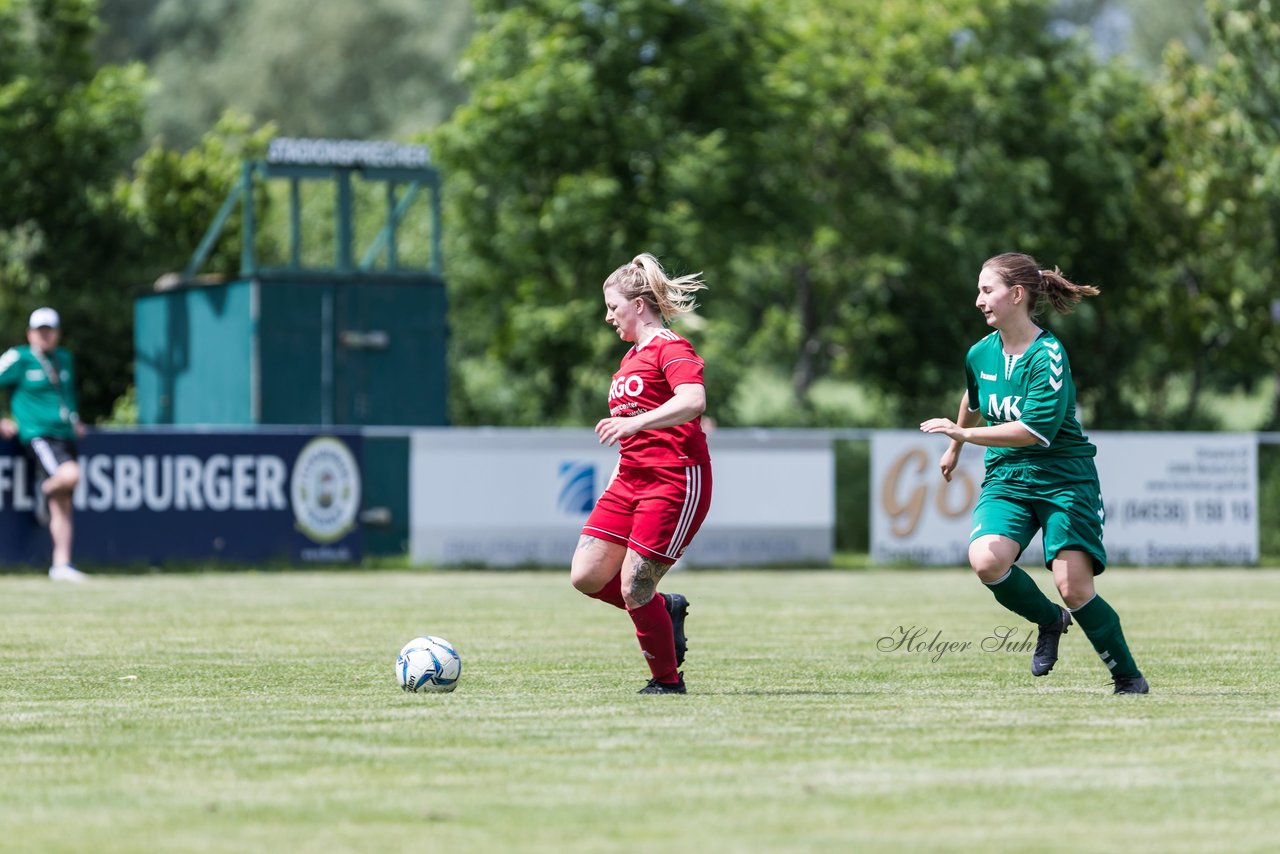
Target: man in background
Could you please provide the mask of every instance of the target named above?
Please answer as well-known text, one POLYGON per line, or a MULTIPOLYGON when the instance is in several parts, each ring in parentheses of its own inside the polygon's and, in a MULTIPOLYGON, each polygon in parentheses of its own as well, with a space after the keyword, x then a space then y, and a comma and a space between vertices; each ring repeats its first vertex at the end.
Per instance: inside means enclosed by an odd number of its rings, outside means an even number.
POLYGON ((28 345, 12 347, 0 356, 0 387, 10 387, 10 415, 0 420, 0 434, 7 438, 17 436, 33 466, 38 485, 36 500, 38 518, 48 525, 52 542, 52 558, 48 576, 53 580, 80 582, 87 577, 72 565, 72 497, 80 476, 76 441, 86 433, 78 415, 73 358, 69 351, 59 346, 60 318, 54 308, 42 307, 32 312, 28 326, 28 345))

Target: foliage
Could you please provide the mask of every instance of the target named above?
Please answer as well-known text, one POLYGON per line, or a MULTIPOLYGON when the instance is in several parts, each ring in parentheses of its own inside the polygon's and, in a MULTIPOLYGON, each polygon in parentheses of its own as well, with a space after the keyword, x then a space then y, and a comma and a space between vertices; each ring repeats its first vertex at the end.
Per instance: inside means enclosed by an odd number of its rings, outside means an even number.
MULTIPOLYGON (((82 0, 11 1, 0 4, 0 192, 0 324, 14 337, 25 327, 26 314, 38 304, 51 303, 64 315, 64 342, 78 354, 82 414, 90 422, 112 417, 113 407, 131 383, 133 298, 139 286, 164 271, 181 270, 238 175, 243 158, 262 154, 273 129, 252 130, 247 118, 226 115, 192 152, 180 153, 153 144, 127 173, 129 157, 141 141, 144 73, 140 65, 93 67, 90 45, 94 30, 93 3, 82 0)), ((233 226, 208 266, 226 271, 238 268, 239 234, 233 226)))
POLYGON ((869 553, 871 548, 871 512, 867 484, 872 483, 871 452, 869 441, 836 441, 834 445, 835 473, 835 547, 837 551, 846 552, 869 553))
MULTIPOLYGON (((131 179, 118 185, 116 196, 144 236, 147 249, 143 265, 153 271, 182 271, 230 191, 239 181, 244 160, 262 158, 275 131, 271 124, 255 129, 250 119, 229 112, 205 135, 198 147, 182 153, 155 143, 136 161, 131 179)), ((240 265, 242 207, 236 207, 204 267, 223 275, 234 275, 240 265)), ((259 216, 264 212, 265 196, 255 199, 259 216)))
POLYGON ((116 399, 109 415, 99 421, 100 426, 132 427, 138 425, 138 414, 136 386, 131 384, 122 395, 116 399))
MULTIPOLYGON (((972 307, 973 282, 984 257, 1011 249, 1030 252, 1081 277, 1142 285, 1127 242, 1140 214, 1133 195, 1152 114, 1137 78, 1097 61, 1084 43, 1054 35, 1043 2, 936 3, 929 17, 905 2, 798 4, 788 20, 790 49, 768 77, 781 116, 774 139, 776 179, 793 193, 767 243, 754 248, 734 277, 747 284, 743 307, 765 318, 751 344, 753 353, 795 364, 797 400, 804 405, 809 383, 828 372, 857 379, 897 397, 914 416, 959 397, 961 357, 970 342, 984 332, 972 307)), ((1086 358, 1093 346, 1072 349, 1086 390, 1109 379, 1086 358)))
MULTIPOLYGON (((91 0, 0 0, 0 321, 15 334, 31 305, 51 301, 67 314, 67 342, 83 355, 86 414, 99 418, 127 385, 133 288, 184 265, 248 156, 259 154, 271 133, 365 136, 419 133, 471 92, 471 101, 430 137, 446 177, 446 268, 452 299, 453 416, 456 423, 546 424, 591 422, 600 412, 601 380, 620 348, 601 320, 600 282, 639 250, 656 251, 676 273, 702 269, 711 285, 700 315, 681 326, 707 358, 712 411, 721 424, 741 423, 758 371, 789 374, 794 398, 780 422, 825 425, 849 410, 814 395, 827 379, 856 383, 876 405, 866 424, 953 410, 963 349, 984 330, 970 304, 980 260, 993 252, 1019 248, 1104 291, 1069 318, 1045 318, 1068 341, 1089 427, 1214 427, 1204 390, 1247 389, 1273 377, 1280 349, 1269 315, 1280 237, 1280 31, 1275 4, 1214 0, 1204 16, 1183 0, 1168 6, 1189 48, 1172 47, 1155 82, 1098 49, 1071 20, 1100 33, 1108 20, 1128 20, 1131 42, 1153 31, 1152 0, 937 0, 927 10, 911 0, 628 0, 447 3, 385 0, 351 6, 241 0, 103 0, 106 30, 96 34, 91 0), (147 82, 140 65, 93 67, 93 46, 103 58, 145 58, 155 69, 149 119, 142 115, 147 82), (477 35, 454 78, 451 51, 478 20, 477 35), (143 152, 143 125, 165 133, 143 152)), ((239 233, 232 222, 206 269, 236 270, 239 233)), ((264 191, 254 202, 266 214, 273 203, 264 191)))
POLYGON ((130 286, 134 283, 130 255, 138 246, 138 236, 110 192, 117 175, 127 166, 127 154, 141 139, 143 70, 139 65, 94 67, 90 46, 95 24, 92 0, 1 0, 0 5, 0 203, 0 325, 6 339, 20 339, 29 310, 43 303, 54 305, 64 317, 64 343, 79 355, 81 410, 88 421, 105 414, 128 379, 132 346, 130 286))
MULTIPOLYGON (((742 3, 634 3, 601 9, 576 3, 480 4, 490 25, 463 66, 476 95, 439 136, 451 187, 450 228, 460 420, 538 422, 587 417, 583 386, 604 354, 590 339, 592 301, 581 297, 609 270, 593 259, 610 250, 626 261, 618 234, 659 232, 659 249, 694 247, 692 257, 714 272, 703 341, 709 361, 786 366, 792 377, 798 421, 819 422, 810 389, 825 375, 855 380, 896 405, 901 418, 954 407, 961 354, 979 333, 968 287, 984 257, 1010 248, 1026 251, 1105 292, 1071 317, 1044 319, 1068 340, 1091 427, 1212 426, 1198 389, 1257 381, 1259 361, 1247 342, 1270 339, 1257 302, 1270 286, 1272 242, 1257 173, 1268 174, 1243 138, 1251 123, 1218 121, 1214 101, 1196 97, 1217 75, 1184 60, 1158 88, 1054 23, 1063 6, 1035 0, 940 2, 923 16, 915 2, 794 2, 762 8, 742 3), (683 78, 716 77, 718 103, 691 114, 679 100, 638 100, 635 85, 652 62, 639 53, 664 17, 712 13, 740 27, 748 43, 681 55, 671 48, 654 55, 684 65, 683 78), (664 203, 665 194, 683 192, 672 179, 688 173, 699 183, 698 205, 664 203), (1170 407, 1169 378, 1193 377, 1185 407, 1170 407), (716 71, 725 59, 760 63, 757 75, 716 71), (651 124, 669 144, 658 149, 634 129, 651 124), (700 137, 680 136, 685 115, 701 122, 700 137), (631 134, 599 131, 623 116, 631 134), (664 180, 641 184, 639 163, 664 180), (697 150, 700 170, 693 173, 683 152, 697 150), (648 23, 620 29, 630 13, 648 23)), ((1220 35, 1214 49, 1222 57, 1241 52, 1220 35)), ((1241 117, 1266 111, 1265 97, 1256 95, 1241 117)), ((1253 69, 1267 45, 1251 44, 1253 69)))
MULTIPOLYGON (((1250 198, 1257 198, 1264 207, 1267 239, 1259 245, 1249 242, 1247 230, 1240 248, 1255 250, 1247 257, 1251 264, 1247 275, 1240 278, 1243 299, 1232 299, 1231 308, 1248 316, 1236 337, 1246 351, 1251 333, 1257 335, 1251 361, 1247 356, 1238 362, 1249 379, 1269 373, 1280 389, 1280 327, 1274 314, 1275 299, 1280 287, 1276 277, 1280 251, 1280 6, 1274 3, 1252 3, 1245 0, 1218 0, 1209 4, 1215 45, 1219 52, 1217 97, 1229 103, 1246 122, 1247 146, 1255 175, 1250 198), (1269 326, 1264 318, 1269 308, 1272 314, 1269 326)), ((1280 397, 1276 398, 1270 421, 1270 429, 1280 429, 1280 397)), ((1229 213, 1242 220, 1251 212, 1228 208, 1229 213)))
POLYGON ((284 135, 353 138, 390 138, 420 131, 441 122, 464 97, 452 74, 459 53, 471 33, 472 17, 468 4, 445 0, 372 0, 360 3, 318 3, 300 0, 102 0, 106 30, 99 42, 100 53, 108 59, 137 58, 148 63, 156 82, 149 103, 148 129, 177 149, 194 146, 222 113, 229 110, 276 124, 284 135))
MULTIPOLYGON (((156 37, 152 16, 164 0, 98 0, 97 7, 100 24, 97 30, 94 46, 96 58, 103 64, 122 64, 137 61, 149 64, 163 46, 156 37)), ((201 6, 211 5, 217 0, 206 0, 201 6)))
POLYGON ((1131 23, 1130 47, 1137 63, 1154 71, 1159 71, 1163 54, 1172 46, 1176 45, 1198 60, 1204 60, 1210 52, 1210 30, 1203 0, 1129 0, 1125 3, 1131 23))
POLYGON ((717 418, 733 384, 733 330, 716 328, 721 304, 733 296, 726 263, 735 239, 761 217, 754 176, 758 158, 753 137, 770 119, 768 107, 759 103, 758 76, 767 65, 768 27, 761 7, 722 0, 625 0, 605 6, 560 0, 519 4, 477 3, 483 23, 460 71, 473 96, 432 139, 446 172, 447 259, 451 289, 456 423, 534 424, 584 421, 598 416, 605 394, 601 378, 620 354, 617 339, 602 323, 601 284, 610 271, 643 250, 659 254, 675 273, 704 270, 709 283, 705 335, 684 327, 709 359, 708 386, 717 418))
POLYGON ((1280 444, 1260 444, 1258 451, 1258 467, 1259 551, 1264 563, 1280 561, 1280 444))
MULTIPOLYGON (((1012 247, 1035 253, 1080 278, 1108 283, 1109 299, 1070 324, 1082 386, 1100 403, 1097 427, 1118 424, 1129 414, 1119 371, 1138 339, 1121 335, 1152 278, 1134 239, 1144 215, 1139 193, 1158 121, 1153 101, 1136 75, 1096 59, 1085 42, 1053 33, 1047 3, 1031 0, 986 4, 963 0, 935 4, 927 17, 914 2, 681 3, 633 1, 608 8, 565 2, 483 4, 486 26, 463 67, 474 96, 437 137, 451 187, 449 214, 459 421, 585 419, 587 392, 612 341, 591 331, 599 280, 637 249, 651 247, 713 272, 704 340, 709 366, 752 362, 790 366, 798 410, 816 418, 809 390, 824 375, 857 379, 916 414, 957 396, 960 357, 981 327, 971 322, 969 288, 983 257, 1012 247), (703 45, 708 20, 728 36, 703 45)), ((731 424, 735 413, 716 409, 717 416, 731 424)))
POLYGON ((1167 56, 1165 74, 1157 88, 1168 142, 1163 157, 1151 171, 1153 226, 1148 241, 1157 255, 1159 282, 1150 295, 1152 343, 1137 370, 1161 387, 1172 374, 1193 377, 1193 391, 1181 419, 1186 423, 1198 414, 1200 389, 1209 387, 1219 391, 1250 387, 1273 376, 1280 359, 1280 340, 1270 316, 1270 302, 1280 287, 1276 269, 1280 240, 1280 104, 1280 12, 1255 4, 1231 0, 1209 6, 1215 60, 1209 65, 1194 64, 1184 50, 1172 49, 1167 56))
POLYGON ((1174 43, 1198 59, 1203 58, 1209 50, 1209 28, 1203 0, 1057 0, 1053 5, 1056 29, 1066 31, 1073 26, 1086 27, 1098 53, 1123 59, 1153 78, 1160 72, 1164 51, 1174 43))

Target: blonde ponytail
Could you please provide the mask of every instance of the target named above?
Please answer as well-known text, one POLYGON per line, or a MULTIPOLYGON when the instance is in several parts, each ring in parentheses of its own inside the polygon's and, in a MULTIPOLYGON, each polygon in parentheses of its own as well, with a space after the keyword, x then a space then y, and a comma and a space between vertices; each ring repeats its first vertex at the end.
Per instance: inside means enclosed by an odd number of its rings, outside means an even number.
POLYGON ((692 311, 698 307, 695 296, 697 291, 706 287, 699 272, 672 279, 667 275, 657 258, 649 253, 640 253, 628 264, 618 268, 605 280, 604 288, 616 287, 623 298, 627 300, 642 298, 661 314, 664 322, 668 322, 675 317, 692 311))

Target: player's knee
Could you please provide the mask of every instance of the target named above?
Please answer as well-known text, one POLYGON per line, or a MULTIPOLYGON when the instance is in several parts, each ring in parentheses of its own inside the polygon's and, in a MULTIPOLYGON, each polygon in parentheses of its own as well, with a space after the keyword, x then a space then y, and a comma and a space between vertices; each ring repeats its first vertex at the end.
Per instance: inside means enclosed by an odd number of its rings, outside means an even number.
POLYGON ((1094 596, 1095 590, 1091 579, 1062 579, 1055 582, 1062 602, 1069 608, 1073 609, 1078 608, 1088 602, 1094 596))
POLYGON ((971 567, 977 576, 984 582, 996 581, 1008 571, 1013 563, 990 549, 970 546, 969 559, 971 567))
POLYGON ((623 599, 628 609, 633 610, 647 605, 655 596, 656 592, 651 585, 638 585, 633 583, 623 587, 623 599))
POLYGON ((60 465, 51 477, 46 480, 44 488, 47 494, 55 494, 68 493, 74 490, 79 482, 81 474, 80 466, 74 460, 60 465))
POLYGON ((570 582, 574 588, 585 595, 589 595, 599 592, 603 586, 603 582, 599 581, 596 574, 589 571, 589 569, 581 566, 576 562, 571 565, 570 572, 570 582))

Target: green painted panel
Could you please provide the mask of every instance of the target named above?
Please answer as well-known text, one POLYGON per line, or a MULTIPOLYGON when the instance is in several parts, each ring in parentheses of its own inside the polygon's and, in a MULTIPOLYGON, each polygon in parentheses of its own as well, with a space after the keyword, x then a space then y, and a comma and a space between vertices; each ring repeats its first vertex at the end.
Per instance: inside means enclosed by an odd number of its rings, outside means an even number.
POLYGON ((215 286, 191 287, 140 297, 135 303, 136 378, 140 420, 146 424, 439 425, 447 424, 447 313, 445 287, 437 277, 258 279, 215 286))
POLYGON ((172 422, 171 390, 168 386, 172 355, 167 336, 167 316, 170 302, 164 294, 142 296, 134 302, 135 383, 139 423, 144 424, 166 424, 172 422))
POLYGON ((250 377, 253 326, 251 314, 252 284, 246 281, 226 284, 185 288, 141 297, 135 304, 135 350, 140 422, 150 424, 252 424, 250 377))
POLYGON ((331 408, 325 388, 326 334, 331 335, 331 322, 325 323, 326 312, 331 315, 334 285, 272 281, 260 283, 259 361, 261 381, 260 392, 260 424, 306 424, 329 425, 335 422, 325 414, 331 408))
POLYGON ((377 437, 365 436, 363 442, 362 478, 363 480, 363 509, 385 508, 391 512, 385 523, 365 523, 363 531, 365 553, 372 555, 407 554, 410 527, 408 499, 410 442, 408 437, 377 437))
POLYGON ((337 423, 365 425, 445 425, 447 421, 446 318, 445 292, 442 284, 381 283, 344 286, 338 293, 335 338, 335 406, 337 423))

